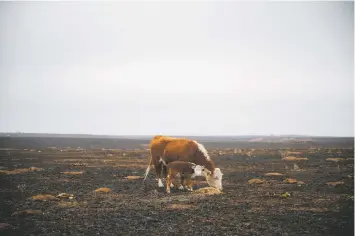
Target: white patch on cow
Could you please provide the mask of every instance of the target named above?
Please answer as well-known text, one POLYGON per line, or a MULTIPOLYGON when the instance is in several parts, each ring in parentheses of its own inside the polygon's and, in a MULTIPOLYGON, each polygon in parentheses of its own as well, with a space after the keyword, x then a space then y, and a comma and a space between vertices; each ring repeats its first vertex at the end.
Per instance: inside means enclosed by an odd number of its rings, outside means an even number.
POLYGON ((177 172, 176 177, 180 178, 181 176, 179 172, 178 174, 177 172))
POLYGON ((196 145, 197 145, 199 150, 201 151, 204 156, 205 156, 206 160, 210 160, 210 157, 207 151, 204 146, 196 141, 194 141, 196 145))
POLYGON ((173 182, 172 184, 171 182, 170 187, 173 188, 174 186, 173 182))
POLYGON ((179 190, 183 190, 184 188, 181 184, 179 187, 179 190))
POLYGON ((164 187, 164 186, 161 179, 159 177, 158 182, 158 186, 160 187, 164 187))

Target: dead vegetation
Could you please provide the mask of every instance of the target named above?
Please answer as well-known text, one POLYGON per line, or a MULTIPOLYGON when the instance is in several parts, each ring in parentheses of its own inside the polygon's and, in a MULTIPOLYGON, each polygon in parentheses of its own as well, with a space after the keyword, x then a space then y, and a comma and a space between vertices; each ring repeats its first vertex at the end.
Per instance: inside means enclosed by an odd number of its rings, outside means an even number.
POLYGON ((102 187, 97 189, 94 191, 97 193, 109 193, 113 190, 111 189, 106 187, 102 187))
POLYGON ((283 176, 283 174, 276 172, 270 172, 268 173, 267 173, 263 176, 283 176))
POLYGON ((68 171, 66 172, 61 172, 62 174, 69 175, 81 175, 85 172, 81 171, 68 171))
POLYGON ((288 178, 283 181, 285 183, 294 184, 299 182, 295 179, 291 178, 288 178))
POLYGON ((25 173, 30 172, 42 171, 44 169, 35 167, 31 167, 29 168, 22 168, 11 170, 0 170, 0 174, 10 175, 21 174, 25 173))
POLYGON ((167 207, 167 209, 178 210, 190 209, 194 209, 196 207, 190 204, 180 204, 176 203, 174 204, 167 205, 166 209, 167 207))
POLYGON ((39 194, 41 195, 32 196, 31 199, 37 201, 56 201, 60 200, 58 198, 53 196, 49 194, 39 194))
POLYGON ((205 188, 201 188, 194 191, 194 193, 201 194, 212 195, 219 194, 223 193, 221 191, 215 188, 211 187, 203 187, 205 188))
POLYGON ((327 158, 326 161, 338 162, 346 160, 343 158, 327 158))
POLYGON ((334 187, 339 186, 344 184, 344 182, 342 181, 337 181, 335 182, 327 182, 327 185, 330 186, 334 187))
POLYGON ((143 179, 143 177, 141 176, 127 176, 123 178, 130 180, 134 180, 143 179))
POLYGON ((288 156, 283 158, 280 160, 287 161, 308 161, 309 159, 305 157, 288 156))
POLYGON ((248 180, 248 184, 261 184, 266 182, 266 181, 261 179, 255 178, 253 179, 248 180))

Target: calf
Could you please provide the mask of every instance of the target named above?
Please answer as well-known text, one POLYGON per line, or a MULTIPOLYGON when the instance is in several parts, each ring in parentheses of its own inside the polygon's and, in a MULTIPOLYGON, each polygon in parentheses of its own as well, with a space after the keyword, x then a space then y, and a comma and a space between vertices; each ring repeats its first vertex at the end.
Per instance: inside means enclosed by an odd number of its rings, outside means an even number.
POLYGON ((197 176, 203 176, 204 167, 190 162, 178 161, 173 161, 175 162, 171 162, 165 167, 167 167, 166 188, 166 192, 170 194, 170 187, 173 179, 174 179, 180 175, 180 184, 179 189, 183 189, 184 184, 184 180, 186 180, 186 185, 188 190, 192 192, 192 179, 196 177, 197 176))

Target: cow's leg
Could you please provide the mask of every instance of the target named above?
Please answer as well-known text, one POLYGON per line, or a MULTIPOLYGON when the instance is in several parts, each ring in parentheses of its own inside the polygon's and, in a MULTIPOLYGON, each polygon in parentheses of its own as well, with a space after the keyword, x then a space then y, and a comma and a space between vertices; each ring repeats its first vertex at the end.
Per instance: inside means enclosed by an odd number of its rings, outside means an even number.
POLYGON ((155 162, 155 167, 156 173, 158 180, 158 187, 164 187, 163 183, 162 182, 162 166, 163 164, 159 162, 157 162, 156 164, 155 162))

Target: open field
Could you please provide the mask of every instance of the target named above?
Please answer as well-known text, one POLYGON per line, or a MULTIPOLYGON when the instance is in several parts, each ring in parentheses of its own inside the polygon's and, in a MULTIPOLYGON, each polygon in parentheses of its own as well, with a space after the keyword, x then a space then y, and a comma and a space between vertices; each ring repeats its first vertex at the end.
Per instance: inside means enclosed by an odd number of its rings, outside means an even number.
MULTIPOLYGON (((223 193, 214 195, 173 189, 170 195, 166 194, 163 189, 158 189, 153 168, 144 185, 142 179, 126 176, 142 176, 147 166, 149 153, 146 149, 146 140, 125 140, 120 142, 110 139, 104 140, 74 139, 51 141, 46 138, 0 138, 0 165, 0 235, 7 235, 253 235, 273 236, 280 235, 353 235, 354 151, 353 143, 348 140, 341 142, 336 140, 311 144, 307 143, 279 144, 237 142, 213 143, 206 143, 206 147, 215 163, 223 171, 223 193), (113 145, 117 145, 115 149, 103 149, 113 145), (62 192, 68 194, 59 196, 62 192)), ((201 178, 194 186, 195 191, 208 185, 201 178)))

